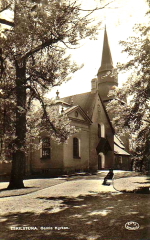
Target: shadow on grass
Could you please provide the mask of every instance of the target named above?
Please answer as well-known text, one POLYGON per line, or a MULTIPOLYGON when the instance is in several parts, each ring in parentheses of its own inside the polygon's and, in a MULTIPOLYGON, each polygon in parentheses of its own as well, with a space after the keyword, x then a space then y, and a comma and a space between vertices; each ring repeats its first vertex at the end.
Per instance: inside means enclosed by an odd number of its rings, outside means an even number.
POLYGON ((132 194, 118 194, 102 193, 97 195, 81 196, 76 198, 60 197, 39 198, 37 199, 45 201, 51 204, 53 201, 53 207, 45 209, 42 213, 30 212, 21 213, 16 211, 16 213, 3 215, 1 219, 1 239, 6 240, 59 240, 100 240, 149 240, 150 233, 149 228, 149 219, 150 215, 149 206, 149 200, 148 195, 132 194), (125 229, 125 222, 135 221, 139 223, 140 227, 137 231, 131 231, 125 229), (10 227, 36 227, 38 230, 11 230, 10 227), (51 212, 52 208, 54 210, 57 205, 60 204, 58 211, 51 212), (45 229, 41 230, 43 226, 45 229))
POLYGON ((30 193, 36 192, 36 191, 40 190, 39 188, 35 187, 24 187, 20 189, 10 189, 6 188, 0 189, 0 199, 3 198, 8 197, 6 198, 12 197, 26 195, 30 193))
POLYGON ((25 189, 38 189, 34 187, 24 187, 22 188, 18 189, 14 189, 4 188, 0 189, 0 192, 9 191, 9 192, 12 191, 16 191, 16 190, 20 191, 20 189, 22 190, 25 189))
POLYGON ((135 182, 133 183, 144 184, 150 184, 150 181, 147 181, 143 182, 135 182))

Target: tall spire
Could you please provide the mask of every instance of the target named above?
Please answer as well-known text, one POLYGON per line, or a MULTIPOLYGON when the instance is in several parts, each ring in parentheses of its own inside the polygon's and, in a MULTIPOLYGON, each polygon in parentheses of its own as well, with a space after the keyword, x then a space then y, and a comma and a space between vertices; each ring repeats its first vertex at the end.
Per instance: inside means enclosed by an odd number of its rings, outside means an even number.
POLYGON ((106 102, 112 98, 108 96, 109 92, 114 86, 118 86, 118 81, 117 72, 115 68, 114 70, 113 63, 111 53, 108 40, 106 28, 105 26, 104 37, 103 47, 102 56, 101 65, 98 72, 97 77, 98 75, 98 91, 103 101, 106 102))
POLYGON ((104 38, 103 45, 103 49, 102 56, 101 65, 99 69, 98 73, 101 72, 109 70, 111 70, 115 67, 113 67, 113 63, 110 49, 108 39, 106 28, 106 27, 105 25, 104 38))

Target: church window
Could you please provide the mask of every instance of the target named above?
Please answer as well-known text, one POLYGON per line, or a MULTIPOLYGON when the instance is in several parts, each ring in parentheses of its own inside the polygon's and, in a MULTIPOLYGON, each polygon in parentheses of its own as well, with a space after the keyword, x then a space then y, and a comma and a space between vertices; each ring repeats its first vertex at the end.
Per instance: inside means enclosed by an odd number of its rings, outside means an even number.
POLYGON ((100 139, 101 135, 101 126, 102 125, 98 124, 98 136, 100 139))
POLYGON ((40 156, 44 159, 50 158, 51 157, 50 144, 50 138, 48 137, 44 137, 42 140, 42 154, 41 155, 43 156, 40 156))
POLYGON ((103 123, 99 123, 101 124, 98 124, 98 137, 101 138, 99 137, 105 138, 105 127, 103 123))
POLYGON ((77 138, 73 138, 73 157, 76 158, 80 158, 79 154, 80 156, 80 152, 79 149, 80 151, 79 147, 80 149, 79 143, 79 139, 77 138))

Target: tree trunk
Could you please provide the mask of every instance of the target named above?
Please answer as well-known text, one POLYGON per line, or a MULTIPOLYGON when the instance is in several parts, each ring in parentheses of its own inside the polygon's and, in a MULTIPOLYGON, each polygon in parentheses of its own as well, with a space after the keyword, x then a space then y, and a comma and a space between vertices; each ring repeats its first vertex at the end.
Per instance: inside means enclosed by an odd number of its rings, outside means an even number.
POLYGON ((26 68, 25 63, 20 62, 16 61, 16 101, 17 105, 16 110, 16 127, 15 125, 16 131, 16 135, 15 148, 12 159, 12 167, 10 181, 8 188, 9 189, 17 189, 22 188, 24 187, 23 178, 24 180, 25 170, 25 160, 26 162, 25 149, 26 129, 26 85, 25 87, 26 81, 26 68))

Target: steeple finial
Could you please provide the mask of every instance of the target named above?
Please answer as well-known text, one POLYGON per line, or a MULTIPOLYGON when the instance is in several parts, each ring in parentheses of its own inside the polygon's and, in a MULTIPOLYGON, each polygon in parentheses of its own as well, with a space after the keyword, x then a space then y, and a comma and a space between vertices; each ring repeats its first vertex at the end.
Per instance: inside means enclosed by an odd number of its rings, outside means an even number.
POLYGON ((56 96, 56 100, 57 100, 61 99, 59 97, 59 91, 57 89, 56 96))
POLYGON ((72 107, 74 103, 73 101, 73 97, 71 97, 71 103, 72 107))
POLYGON ((110 49, 108 39, 106 27, 106 24, 105 26, 104 34, 103 49, 102 56, 101 65, 99 69, 98 73, 104 71, 111 70, 115 67, 113 67, 113 63, 110 49))

